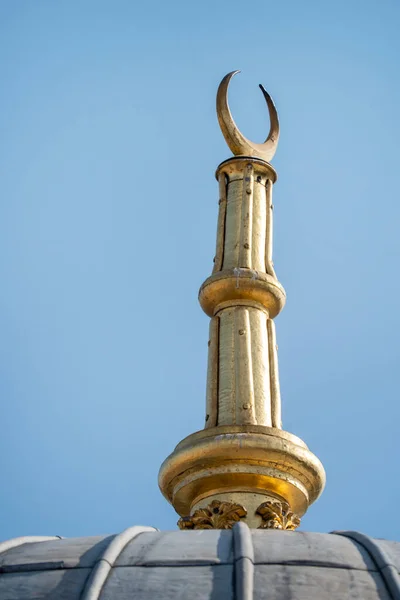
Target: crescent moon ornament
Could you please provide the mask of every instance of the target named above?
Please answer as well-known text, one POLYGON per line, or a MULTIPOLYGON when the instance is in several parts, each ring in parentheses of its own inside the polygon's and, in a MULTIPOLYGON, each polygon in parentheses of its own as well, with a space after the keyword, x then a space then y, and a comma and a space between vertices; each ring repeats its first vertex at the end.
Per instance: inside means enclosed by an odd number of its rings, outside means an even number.
POLYGON ((226 75, 222 80, 218 88, 216 105, 219 124, 225 139, 230 149, 235 155, 239 155, 259 158, 268 162, 272 159, 276 151, 279 138, 279 122, 277 112, 275 106, 271 97, 261 84, 259 86, 263 94, 267 104, 270 118, 270 130, 265 142, 260 144, 250 141, 241 133, 236 124, 229 109, 228 98, 228 89, 230 81, 234 75, 241 71, 237 70, 226 75))

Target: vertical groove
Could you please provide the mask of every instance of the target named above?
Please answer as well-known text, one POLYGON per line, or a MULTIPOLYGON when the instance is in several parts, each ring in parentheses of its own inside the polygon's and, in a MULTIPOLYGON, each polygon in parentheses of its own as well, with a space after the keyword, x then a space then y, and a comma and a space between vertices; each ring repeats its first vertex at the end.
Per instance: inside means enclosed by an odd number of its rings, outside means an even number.
POLYGON ((236 424, 256 424, 254 405, 254 389, 252 359, 251 346, 251 335, 249 311, 247 308, 239 307, 234 310, 234 345, 235 377, 236 399, 236 424))
POLYGON ((218 381, 219 359, 219 317, 213 317, 210 322, 209 333, 208 365, 207 374, 206 407, 206 419, 205 428, 213 427, 217 426, 218 420, 218 381))
POLYGON ((225 229, 224 238, 224 245, 222 269, 232 269, 239 266, 239 252, 241 225, 241 216, 243 180, 228 181, 226 188, 227 197, 226 204, 225 229))
POLYGON ((269 356, 268 333, 266 323, 268 317, 265 311, 254 308, 250 308, 250 314, 251 336, 251 346, 254 394, 255 402, 255 415, 257 425, 267 426, 272 427, 271 414, 270 370, 269 367, 269 356))
POLYGON ((218 425, 229 425, 236 422, 236 403, 235 372, 234 355, 235 351, 234 344, 234 309, 228 308, 219 312, 219 328, 218 381, 218 425))
POLYGON ((272 319, 268 318, 267 321, 268 341, 269 347, 270 382, 271 398, 271 415, 272 427, 282 429, 281 414, 281 402, 279 378, 278 363, 277 349, 275 325, 272 319))
POLYGON ((217 230, 216 252, 214 264, 213 273, 220 271, 222 267, 224 255, 225 231, 226 214, 227 196, 227 185, 225 173, 221 172, 219 175, 219 210, 217 230))
POLYGON ((253 198, 254 178, 252 164, 246 165, 243 182, 242 201, 241 227, 240 236, 239 259, 239 267, 252 269, 252 247, 253 198))
POLYGON ((256 180, 259 178, 254 177, 252 219, 252 241, 251 245, 252 265, 252 269, 261 272, 265 272, 265 256, 266 234, 266 191, 265 186, 266 185, 256 180))
POLYGON ((272 257, 273 237, 273 216, 272 193, 272 182, 268 179, 266 183, 266 234, 265 257, 265 267, 266 273, 276 278, 276 274, 274 270, 272 257))

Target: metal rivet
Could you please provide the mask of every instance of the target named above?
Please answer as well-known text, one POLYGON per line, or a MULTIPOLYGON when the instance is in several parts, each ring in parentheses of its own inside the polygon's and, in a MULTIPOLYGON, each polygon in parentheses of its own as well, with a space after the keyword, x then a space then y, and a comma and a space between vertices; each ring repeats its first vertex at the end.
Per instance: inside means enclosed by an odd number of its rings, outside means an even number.
POLYGON ((239 335, 244 335, 245 334, 245 330, 244 329, 240 329, 239 331, 239 335))
POLYGON ((243 409, 247 409, 246 410, 250 408, 250 405, 248 404, 243 404, 243 409))

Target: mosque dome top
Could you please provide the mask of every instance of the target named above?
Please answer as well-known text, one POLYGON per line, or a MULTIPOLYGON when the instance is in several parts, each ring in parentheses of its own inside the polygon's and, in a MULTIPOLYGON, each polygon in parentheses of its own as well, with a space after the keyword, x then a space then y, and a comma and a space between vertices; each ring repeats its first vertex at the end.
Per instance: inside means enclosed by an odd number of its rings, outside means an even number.
POLYGON ((241 600, 264 599, 281 600, 338 599, 387 600, 400 597, 400 543, 373 539, 358 532, 339 532, 328 534, 272 530, 251 529, 242 521, 229 530, 158 531, 149 527, 134 526, 117 535, 65 539, 59 538, 28 537, 18 538, 0 544, 0 598, 4 600, 30 600, 34 598, 50 600, 152 600, 156 598, 202 600, 241 600))

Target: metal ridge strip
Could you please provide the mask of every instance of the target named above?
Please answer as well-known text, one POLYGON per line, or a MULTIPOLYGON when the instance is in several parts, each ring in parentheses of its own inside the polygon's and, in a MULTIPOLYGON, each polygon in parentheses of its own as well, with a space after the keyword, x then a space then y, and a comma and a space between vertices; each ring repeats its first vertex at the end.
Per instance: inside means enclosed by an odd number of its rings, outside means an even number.
POLYGON ((388 591, 393 600, 400 600, 400 577, 396 567, 386 553, 373 538, 369 537, 368 535, 353 531, 334 531, 333 534, 345 537, 359 544, 369 553, 376 565, 378 570, 380 573, 388 591))
POLYGON ((87 580, 81 595, 81 600, 98 600, 108 576, 115 562, 128 543, 142 533, 158 531, 155 528, 143 526, 132 526, 114 537, 97 561, 87 580))

